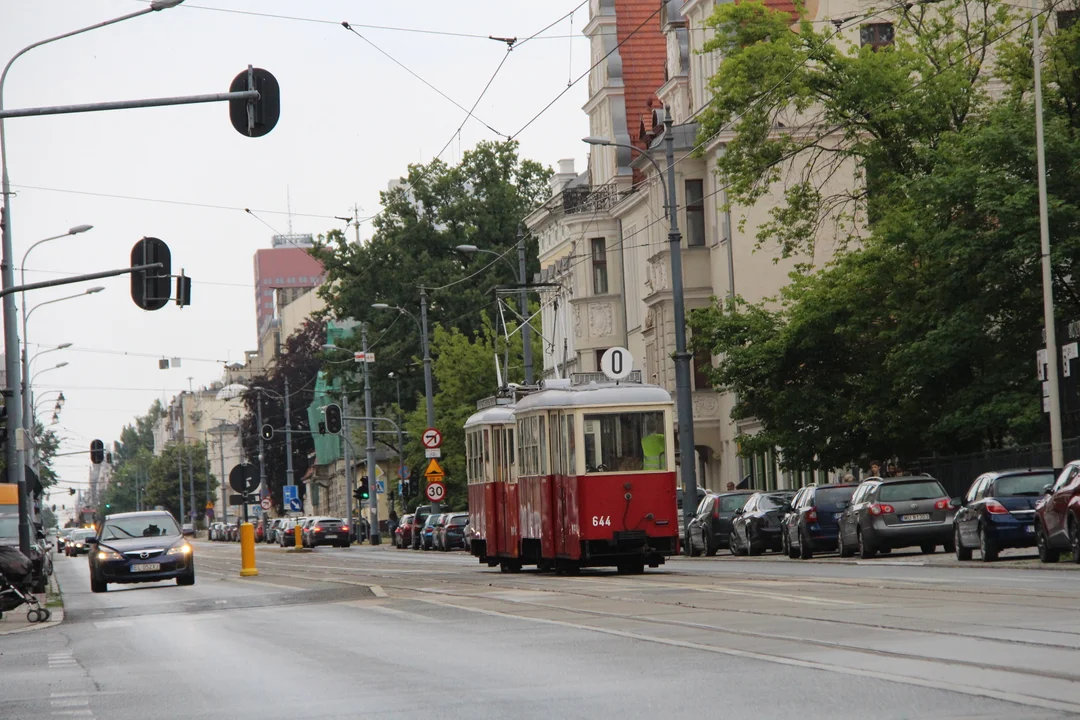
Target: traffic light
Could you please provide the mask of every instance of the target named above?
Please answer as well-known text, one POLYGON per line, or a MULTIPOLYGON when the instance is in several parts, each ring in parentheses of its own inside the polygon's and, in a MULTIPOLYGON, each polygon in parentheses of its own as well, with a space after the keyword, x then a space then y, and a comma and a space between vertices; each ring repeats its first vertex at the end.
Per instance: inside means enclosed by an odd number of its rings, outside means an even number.
POLYGON ((260 97, 256 100, 229 100, 230 120, 233 126, 240 134, 250 137, 259 137, 268 133, 275 127, 280 115, 280 90, 276 78, 265 69, 249 67, 237 75, 230 85, 229 92, 241 92, 251 90, 259 91, 260 97))
POLYGON ((270 441, 274 436, 274 430, 271 424, 264 424, 261 428, 261 437, 265 440, 270 441))
POLYGON ((73 488, 69 488, 69 495, 73 495, 72 496, 76 494, 76 490, 73 488))
POLYGON ((175 302, 178 307, 191 306, 191 278, 187 277, 182 269, 180 274, 176 278, 176 283, 175 302))
POLYGON ((110 503, 106 503, 105 506, 106 509, 110 509, 111 508, 111 504, 110 503))
POLYGON ((98 465, 102 463, 105 459, 104 446, 103 441, 96 439, 91 442, 90 449, 90 454, 92 463, 98 465))
POLYGON ((158 238, 144 237, 133 246, 131 253, 131 267, 160 263, 160 268, 131 272, 131 296, 137 306, 148 311, 158 310, 166 305, 170 299, 171 261, 171 252, 166 243, 158 238))
POLYGON ((321 436, 327 434, 326 422, 322 421, 318 421, 318 432, 321 436))
POLYGON ((369 485, 369 479, 365 476, 358 479, 358 486, 354 492, 354 497, 358 500, 367 500, 370 498, 369 485))
POLYGON ((6 404, 0 408, 0 451, 3 451, 7 441, 7 407, 6 404))
POLYGON ((342 418, 341 409, 339 405, 331 403, 325 407, 325 423, 327 432, 334 434, 340 434, 342 427, 342 418))

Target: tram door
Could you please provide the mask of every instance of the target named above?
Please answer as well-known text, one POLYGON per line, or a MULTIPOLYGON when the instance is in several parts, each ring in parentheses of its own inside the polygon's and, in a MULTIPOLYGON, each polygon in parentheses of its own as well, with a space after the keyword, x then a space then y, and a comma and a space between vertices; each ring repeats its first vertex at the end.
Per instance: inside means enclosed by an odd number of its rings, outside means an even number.
POLYGON ((496 506, 498 543, 500 556, 517 557, 517 548, 513 538, 516 521, 516 508, 509 484, 509 470, 506 460, 504 436, 501 428, 491 428, 490 437, 488 430, 485 430, 484 439, 485 452, 490 452, 494 460, 493 467, 496 485, 497 502, 496 506))
POLYGON ((577 522, 577 492, 574 462, 573 423, 573 415, 562 414, 552 416, 550 426, 555 498, 554 506, 556 533, 556 554, 576 558, 579 554, 579 548, 577 522))

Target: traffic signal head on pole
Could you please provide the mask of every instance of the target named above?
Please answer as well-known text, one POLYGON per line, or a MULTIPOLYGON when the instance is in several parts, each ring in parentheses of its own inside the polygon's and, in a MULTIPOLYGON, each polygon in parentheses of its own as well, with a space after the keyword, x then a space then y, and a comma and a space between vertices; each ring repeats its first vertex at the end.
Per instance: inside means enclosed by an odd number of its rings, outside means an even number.
POLYGON ((73 488, 69 488, 69 495, 73 495, 72 496, 76 494, 76 490, 73 488))
POLYGON ((340 406, 332 403, 326 406, 325 411, 325 421, 327 433, 335 434, 340 434, 342 427, 342 416, 340 406))
POLYGON ((165 306, 169 301, 171 288, 171 253, 166 243, 157 238, 144 237, 133 246, 131 253, 131 268, 160 262, 161 268, 131 272, 131 296, 136 305, 145 310, 157 310, 165 306))
POLYGON ((363 477, 358 480, 358 486, 354 493, 354 497, 358 500, 367 500, 370 498, 369 485, 369 481, 367 477, 363 477))
POLYGON ((272 439, 274 435, 274 430, 271 424, 264 424, 261 428, 261 436, 263 439, 268 441, 272 439))
POLYGON ((241 92, 255 89, 259 94, 259 98, 250 100, 229 100, 230 122, 240 134, 250 137, 260 137, 268 133, 275 127, 280 115, 280 90, 276 78, 265 69, 249 67, 237 75, 230 85, 229 92, 241 92))
POLYGON ((96 465, 100 464, 104 461, 105 455, 103 441, 96 439, 91 442, 90 449, 91 462, 96 465))

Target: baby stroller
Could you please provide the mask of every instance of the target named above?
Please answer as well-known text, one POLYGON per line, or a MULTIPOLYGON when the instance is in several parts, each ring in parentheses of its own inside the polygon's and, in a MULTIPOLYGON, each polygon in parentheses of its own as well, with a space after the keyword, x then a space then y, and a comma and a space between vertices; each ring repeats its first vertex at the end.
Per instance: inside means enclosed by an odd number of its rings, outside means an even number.
POLYGON ((0 614, 26 604, 30 608, 27 613, 27 622, 34 623, 48 621, 51 617, 51 611, 41 605, 39 600, 31 591, 33 581, 32 562, 16 548, 8 546, 0 546, 0 614))

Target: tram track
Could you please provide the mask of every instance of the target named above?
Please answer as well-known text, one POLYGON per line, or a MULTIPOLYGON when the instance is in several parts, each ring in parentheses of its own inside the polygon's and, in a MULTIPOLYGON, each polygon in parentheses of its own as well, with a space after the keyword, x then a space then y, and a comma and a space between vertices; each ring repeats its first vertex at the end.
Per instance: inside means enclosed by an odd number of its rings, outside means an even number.
MULTIPOLYGON (((815 615, 803 615, 746 608, 718 608, 685 600, 671 601, 631 597, 611 589, 611 585, 627 583, 628 576, 590 576, 573 578, 594 585, 604 585, 608 588, 593 593, 582 587, 568 588, 564 586, 553 588, 532 580, 531 576, 486 573, 481 577, 473 579, 449 572, 453 578, 435 576, 424 578, 430 583, 467 585, 482 590, 519 590, 571 596, 593 600, 627 602, 676 609, 741 615, 844 627, 856 627, 869 630, 935 637, 947 637, 1080 653, 1080 646, 1027 639, 1004 638, 939 629, 927 630, 906 625, 859 621, 853 618, 840 619, 815 615)), ((308 580, 334 582, 321 571, 328 569, 360 578, 377 579, 381 587, 405 593, 423 593, 469 597, 485 597, 484 595, 453 593, 447 590, 417 588, 414 584, 401 582, 400 570, 388 568, 378 570, 355 567, 344 558, 333 558, 334 564, 320 567, 302 566, 289 562, 263 560, 261 564, 274 568, 288 569, 290 575, 301 576, 308 580)), ((814 643, 822 646, 863 652, 868 651, 859 646, 764 633, 745 632, 746 637, 814 643)), ((693 585, 669 583, 659 580, 637 587, 627 592, 639 592, 661 586, 668 590, 682 590, 725 593, 728 589, 701 588, 693 585)), ((1046 633, 1029 627, 964 621, 964 625, 973 629, 1008 630, 1024 633, 1046 633)), ((1051 608, 1024 603, 987 603, 982 599, 981 603, 1035 611, 1057 609, 1076 612, 1077 607, 1051 608)), ((793 584, 817 584, 816 579, 796 582, 784 577, 783 582, 793 584)), ((1054 634, 1080 638, 1080 633, 1054 630, 1054 634)), ((854 585, 861 589, 894 589, 888 586, 854 585)), ((745 634, 741 631, 714 626, 703 626, 726 632, 745 634)), ((1061 679, 1080 681, 1080 675, 1064 674, 1061 679)), ((828 607, 835 600, 822 597, 821 604, 828 607)), ((558 606, 541 603, 531 603, 536 606, 554 609, 558 606)), ((982 597, 985 592, 971 590, 966 594, 982 597)), ((763 578, 752 578, 751 583, 769 582, 763 578)), ((1056 595, 1043 597, 1061 599, 1056 595)), ((858 603, 865 606, 873 603, 858 603)))

